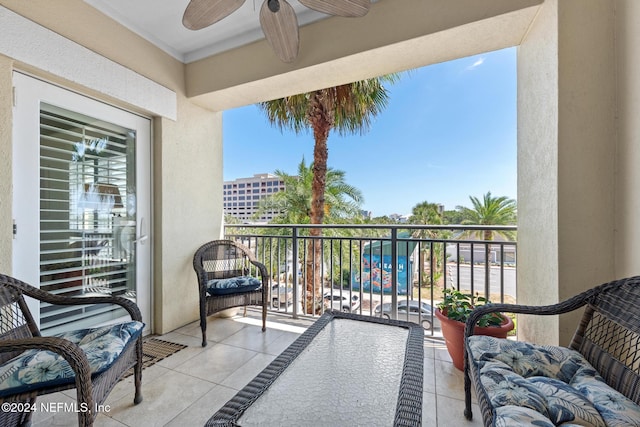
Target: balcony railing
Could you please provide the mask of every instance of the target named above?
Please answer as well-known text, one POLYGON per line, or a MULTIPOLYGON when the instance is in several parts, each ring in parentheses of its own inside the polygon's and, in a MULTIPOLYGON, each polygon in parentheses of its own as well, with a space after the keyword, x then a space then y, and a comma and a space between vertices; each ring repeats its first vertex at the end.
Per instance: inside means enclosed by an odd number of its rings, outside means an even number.
POLYGON ((243 225, 225 225, 226 237, 240 242, 251 248, 270 273, 270 311, 294 316, 320 316, 325 309, 332 308, 373 316, 380 316, 412 321, 423 325, 428 333, 439 335, 439 328, 432 309, 440 301, 443 288, 452 288, 487 298, 494 302, 515 302, 516 290, 516 242, 503 239, 504 235, 515 235, 517 228, 513 226, 490 226, 350 225, 243 225), (322 236, 311 236, 313 228, 322 228, 322 236))

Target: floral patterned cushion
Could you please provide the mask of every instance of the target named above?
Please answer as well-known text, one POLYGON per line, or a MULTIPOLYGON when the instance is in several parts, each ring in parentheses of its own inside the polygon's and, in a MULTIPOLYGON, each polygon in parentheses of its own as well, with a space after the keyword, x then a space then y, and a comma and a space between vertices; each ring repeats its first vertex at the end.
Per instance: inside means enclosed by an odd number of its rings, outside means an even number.
POLYGON ((532 409, 528 408, 511 405, 496 408, 496 427, 528 426, 545 427, 554 427, 554 425, 548 418, 532 409))
MULTIPOLYGON (((5 396, 44 386, 53 386, 75 382, 75 374, 65 359, 56 353, 34 349, 26 351, 19 356, 0 365, 0 396, 5 396)), ((142 332, 145 323, 133 321, 96 328, 85 329, 61 333, 54 336, 66 339, 77 344, 87 355, 92 375, 102 372, 109 368, 116 360, 128 343, 136 339, 142 332)))
POLYGON ((207 282, 207 292, 211 295, 222 295, 240 292, 252 291, 258 289, 261 285, 262 282, 257 278, 250 276, 240 276, 226 279, 214 279, 207 282))
POLYGON ((495 413, 495 426, 522 425, 549 426, 588 426, 597 427, 640 426, 640 407, 607 385, 592 366, 577 351, 555 346, 544 346, 484 336, 472 336, 469 340, 469 348, 481 380, 482 386, 495 413))
POLYGON ((589 377, 585 375, 577 375, 572 382, 572 386, 590 400, 605 420, 608 427, 617 427, 640 426, 640 407, 632 401, 622 394, 608 386, 599 375, 589 377))

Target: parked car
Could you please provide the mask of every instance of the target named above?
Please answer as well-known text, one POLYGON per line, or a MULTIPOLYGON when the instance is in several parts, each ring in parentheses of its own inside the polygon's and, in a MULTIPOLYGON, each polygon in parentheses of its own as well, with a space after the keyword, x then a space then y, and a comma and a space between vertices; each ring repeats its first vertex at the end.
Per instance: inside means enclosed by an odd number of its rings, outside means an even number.
POLYGON ((270 299, 272 308, 275 309, 285 308, 293 304, 293 288, 284 284, 277 284, 272 286, 270 299))
POLYGON ((354 312, 358 309, 360 305, 360 301, 358 295, 354 294, 350 294, 347 292, 340 292, 338 289, 337 292, 325 292, 323 297, 324 303, 324 307, 345 312, 354 312))
MULTIPOLYGON (((397 304, 397 319, 400 320, 408 320, 408 321, 420 324, 425 330, 431 330, 433 326, 440 329, 440 323, 435 317, 433 308, 430 304, 423 302, 421 304, 416 300, 400 300, 397 304), (436 325, 432 325, 432 319, 435 324, 436 325)), ((392 307, 391 303, 384 303, 375 307, 375 315, 381 317, 389 319, 391 316, 392 307)))

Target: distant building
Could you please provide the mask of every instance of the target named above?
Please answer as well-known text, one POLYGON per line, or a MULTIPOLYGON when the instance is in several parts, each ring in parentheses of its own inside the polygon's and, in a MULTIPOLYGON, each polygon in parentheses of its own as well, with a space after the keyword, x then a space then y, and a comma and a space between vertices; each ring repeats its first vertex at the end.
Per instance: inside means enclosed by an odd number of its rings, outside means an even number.
POLYGON ((410 217, 410 215, 405 215, 394 213, 389 215, 389 218, 394 221, 400 223, 407 223, 410 217))
POLYGON ((371 219, 373 215, 372 216, 372 211, 366 210, 361 210, 360 212, 363 218, 367 219, 371 219))
MULTIPOLYGON (((223 185, 223 191, 224 213, 244 221, 255 220, 254 216, 258 210, 260 200, 285 189, 284 181, 280 180, 277 176, 266 173, 261 174, 256 174, 252 177, 246 178, 240 178, 233 181, 225 181, 223 185)), ((269 212, 256 220, 263 222, 272 220, 278 213, 269 212)))

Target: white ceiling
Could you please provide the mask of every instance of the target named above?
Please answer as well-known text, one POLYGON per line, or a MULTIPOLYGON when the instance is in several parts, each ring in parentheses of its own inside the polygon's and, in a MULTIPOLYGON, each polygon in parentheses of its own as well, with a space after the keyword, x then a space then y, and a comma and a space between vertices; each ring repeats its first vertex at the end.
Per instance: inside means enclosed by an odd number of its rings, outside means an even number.
MULTIPOLYGON (((264 38, 259 21, 259 11, 263 0, 248 0, 237 10, 222 20, 206 28, 196 31, 186 29, 182 24, 182 16, 190 0, 84 0, 84 1, 152 43, 184 63, 192 62, 217 53, 259 40, 264 38)), ((328 17, 328 15, 313 11, 300 4, 297 0, 288 0, 296 12, 300 26, 328 17)))

